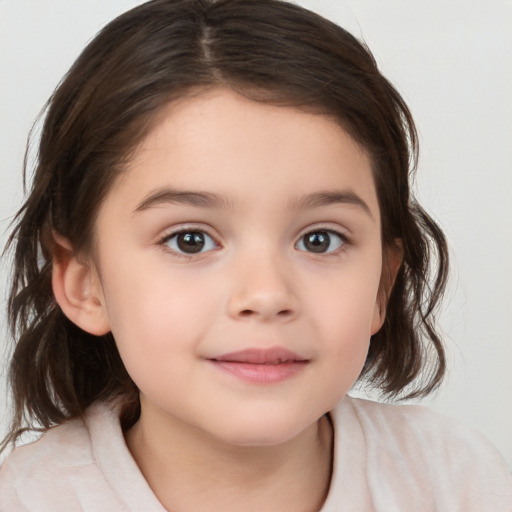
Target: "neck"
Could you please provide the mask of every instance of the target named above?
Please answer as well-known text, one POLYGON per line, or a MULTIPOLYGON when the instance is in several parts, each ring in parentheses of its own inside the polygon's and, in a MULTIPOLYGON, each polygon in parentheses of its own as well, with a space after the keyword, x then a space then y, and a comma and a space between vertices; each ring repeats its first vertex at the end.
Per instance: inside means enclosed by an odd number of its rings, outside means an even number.
POLYGON ((294 438, 277 446, 234 446, 209 437, 203 433, 191 428, 176 428, 159 431, 146 422, 142 413, 139 421, 126 434, 127 445, 154 493, 166 509, 183 512, 201 510, 230 512, 242 510, 249 512, 264 510, 268 512, 291 510, 299 512, 316 512, 320 510, 328 491, 331 473, 332 433, 330 422, 325 416, 294 438))

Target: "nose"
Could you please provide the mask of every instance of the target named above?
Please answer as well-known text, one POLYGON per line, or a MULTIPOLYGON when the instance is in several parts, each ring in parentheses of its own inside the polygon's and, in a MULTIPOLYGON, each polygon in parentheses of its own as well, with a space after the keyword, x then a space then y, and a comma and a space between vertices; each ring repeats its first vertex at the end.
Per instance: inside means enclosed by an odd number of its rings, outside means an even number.
POLYGON ((287 322, 295 318, 299 313, 299 303, 295 290, 295 285, 289 265, 276 256, 265 257, 260 254, 257 258, 237 264, 231 277, 231 290, 227 306, 229 316, 239 320, 245 320, 252 319, 264 322, 287 322))

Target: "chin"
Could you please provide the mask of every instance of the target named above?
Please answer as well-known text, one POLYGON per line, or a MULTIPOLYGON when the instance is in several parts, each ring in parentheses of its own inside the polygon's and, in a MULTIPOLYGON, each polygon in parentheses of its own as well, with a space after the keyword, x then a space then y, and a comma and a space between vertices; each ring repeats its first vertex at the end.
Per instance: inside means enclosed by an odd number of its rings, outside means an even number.
POLYGON ((242 422, 238 423, 234 418, 232 422, 220 436, 227 443, 234 446, 245 447, 255 447, 276 446, 291 441, 313 425, 307 424, 269 418, 269 417, 248 422, 242 422))

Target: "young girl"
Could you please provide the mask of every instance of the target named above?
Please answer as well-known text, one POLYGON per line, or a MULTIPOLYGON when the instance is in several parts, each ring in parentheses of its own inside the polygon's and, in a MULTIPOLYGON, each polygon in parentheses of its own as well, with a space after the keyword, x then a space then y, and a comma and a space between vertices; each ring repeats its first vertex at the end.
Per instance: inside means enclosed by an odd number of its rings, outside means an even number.
POLYGON ((447 278, 447 252, 443 234, 410 194, 408 180, 416 162, 417 138, 410 112, 397 92, 379 72, 369 51, 341 28, 300 7, 277 0, 152 0, 111 22, 86 48, 49 101, 30 195, 18 215, 10 240, 15 263, 8 315, 17 341, 9 373, 15 407, 11 431, 3 446, 15 443, 25 429, 41 428, 45 433, 34 443, 13 450, 0 470, 0 511, 32 511, 245 511, 285 512, 392 511, 512 511, 512 479, 498 453, 477 434, 418 406, 395 406, 354 399, 346 394, 356 381, 366 381, 390 397, 427 395, 440 384, 445 370, 444 352, 433 318, 447 278))

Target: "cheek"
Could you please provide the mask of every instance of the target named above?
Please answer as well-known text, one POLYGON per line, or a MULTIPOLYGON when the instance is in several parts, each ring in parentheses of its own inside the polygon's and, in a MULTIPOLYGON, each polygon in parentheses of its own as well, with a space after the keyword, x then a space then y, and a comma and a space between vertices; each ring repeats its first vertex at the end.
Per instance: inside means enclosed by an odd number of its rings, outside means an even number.
POLYGON ((205 288, 189 281, 186 277, 170 276, 170 272, 146 265, 125 268, 120 261, 118 266, 109 273, 105 271, 104 293, 111 329, 125 364, 129 366, 130 360, 159 361, 163 358, 173 361, 172 355, 178 353, 186 348, 189 350, 198 344, 208 323, 212 307, 215 302, 205 288), (125 272, 129 279, 121 278, 125 272))
POLYGON ((372 322, 378 295, 381 271, 380 253, 376 250, 376 255, 370 253, 366 258, 367 262, 362 258, 357 261, 352 261, 340 270, 333 271, 329 277, 310 281, 314 285, 309 287, 308 299, 308 308, 317 312, 312 316, 322 319, 318 327, 323 329, 327 338, 342 339, 350 345, 351 340, 357 345, 361 339, 370 339, 372 322), (327 334, 331 332, 331 337, 327 334))
POLYGON ((379 250, 376 255, 369 254, 368 261, 359 260, 357 265, 348 265, 343 270, 336 272, 328 279, 318 280, 319 285, 311 287, 308 296, 308 309, 313 312, 311 316, 314 322, 315 338, 323 345, 318 349, 327 356, 324 360, 326 377, 329 376, 327 387, 336 390, 347 390, 357 378, 366 359, 371 336, 380 279, 380 269, 379 250))

